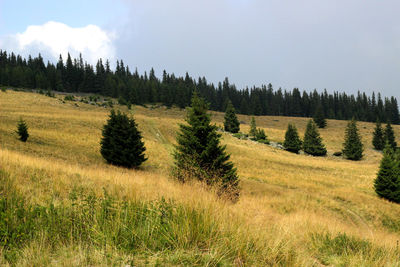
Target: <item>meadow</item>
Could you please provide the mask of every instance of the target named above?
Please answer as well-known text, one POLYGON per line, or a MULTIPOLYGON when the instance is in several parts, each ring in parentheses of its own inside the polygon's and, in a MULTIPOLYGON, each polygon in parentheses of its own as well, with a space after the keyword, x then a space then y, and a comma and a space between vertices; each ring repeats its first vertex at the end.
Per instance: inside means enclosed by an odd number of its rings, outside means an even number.
MULTIPOLYGON (((184 122, 185 110, 153 106, 133 106, 131 111, 124 106, 115 107, 133 115, 143 135, 148 159, 139 169, 126 169, 107 165, 99 153, 102 128, 111 109, 79 102, 63 101, 64 96, 49 97, 35 93, 8 90, 0 94, 0 264, 22 266, 127 266, 400 266, 400 206, 377 197, 372 187, 382 154, 374 150, 371 143, 374 123, 358 122, 365 150, 363 161, 351 161, 331 155, 342 148, 347 121, 328 120, 328 127, 319 131, 328 149, 328 157, 316 157, 295 154, 249 140, 240 140, 227 133, 222 133, 222 143, 226 145, 240 177, 241 196, 238 202, 234 203, 218 198, 215 193, 198 183, 181 184, 171 177, 172 156, 178 124, 184 122), (20 116, 28 123, 30 137, 26 143, 19 142, 15 133, 17 122, 20 116)), ((271 141, 282 142, 288 122, 295 123, 302 138, 308 118, 261 116, 256 118, 257 126, 263 128, 271 141)), ((249 132, 250 116, 239 115, 242 132, 249 132)), ((222 126, 224 113, 212 112, 213 122, 222 126)), ((400 139, 400 126, 394 126, 396 137, 400 139)))

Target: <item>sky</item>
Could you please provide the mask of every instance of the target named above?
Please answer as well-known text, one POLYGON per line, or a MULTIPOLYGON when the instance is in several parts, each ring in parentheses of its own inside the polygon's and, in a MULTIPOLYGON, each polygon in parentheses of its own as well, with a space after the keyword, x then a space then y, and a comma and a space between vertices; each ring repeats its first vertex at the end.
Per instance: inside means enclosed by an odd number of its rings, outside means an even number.
POLYGON ((384 95, 400 97, 400 15, 400 1, 396 0, 224 0, 134 0, 60 1, 40 0, 34 1, 0 0, 0 49, 25 55, 41 53, 47 60, 56 61, 60 53, 65 57, 69 51, 75 58, 81 53, 88 62, 95 63, 98 58, 109 59, 112 63, 121 58, 132 70, 137 68, 141 73, 153 67, 160 76, 163 70, 180 76, 187 72, 194 77, 205 76, 209 82, 217 83, 226 77, 240 89, 244 87, 272 83, 275 88, 291 89, 295 87, 309 91, 313 89, 354 93, 359 90, 369 93, 373 91, 380 92, 384 95))

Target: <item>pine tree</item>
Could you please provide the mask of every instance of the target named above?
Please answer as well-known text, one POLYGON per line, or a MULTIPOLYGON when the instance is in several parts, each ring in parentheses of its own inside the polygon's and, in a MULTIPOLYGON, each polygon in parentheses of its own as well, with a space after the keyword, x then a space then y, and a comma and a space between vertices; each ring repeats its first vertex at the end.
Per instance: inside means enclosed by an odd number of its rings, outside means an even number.
POLYGON ((400 203, 400 191, 399 168, 399 164, 398 155, 395 155, 391 145, 387 142, 384 151, 384 155, 381 161, 379 171, 375 180, 374 183, 375 192, 381 197, 393 202, 400 203))
POLYGON ((232 133, 238 133, 240 129, 240 122, 239 122, 235 112, 235 110, 230 100, 227 105, 227 109, 226 110, 224 120, 225 118, 224 124, 224 130, 232 133))
POLYGON ((313 120, 310 119, 307 125, 305 134, 304 136, 303 149, 305 153, 315 156, 322 156, 326 155, 327 151, 323 143, 322 144, 322 139, 317 129, 317 127, 313 120))
POLYGON ((250 127, 249 136, 253 137, 254 139, 256 136, 257 130, 255 118, 253 117, 251 118, 250 127))
POLYGON ((348 159, 353 160, 360 160, 363 156, 363 145, 361 140, 361 136, 359 135, 356 123, 357 122, 353 119, 348 123, 345 134, 345 141, 343 145, 344 146, 343 151, 344 156, 348 159))
POLYGON ((283 145, 287 151, 297 153, 301 150, 302 144, 302 143, 298 134, 297 128, 292 124, 288 124, 288 126, 287 130, 285 134, 285 140, 283 145))
POLYGON ((23 142, 26 142, 29 136, 28 129, 28 127, 25 121, 21 118, 20 119, 17 125, 17 131, 16 131, 19 136, 19 140, 23 142))
POLYGON ((397 145, 395 138, 394 131, 390 123, 391 122, 388 122, 385 129, 385 142, 388 142, 394 151, 395 149, 396 151, 397 145))
POLYGON ((373 134, 373 138, 372 143, 375 149, 380 151, 384 149, 385 143, 385 135, 380 122, 379 119, 376 123, 376 126, 373 134))
POLYGON ((114 165, 130 168, 137 167, 143 163, 147 159, 144 154, 145 149, 141 134, 138 130, 134 119, 129 117, 119 111, 117 113, 113 110, 111 110, 109 118, 106 125, 105 124, 102 132, 103 136, 101 142, 101 153, 107 162, 114 165))
POLYGON ((321 104, 319 104, 317 108, 313 118, 314 122, 318 125, 319 128, 325 128, 327 124, 324 114, 323 108, 321 104))
POLYGON ((206 182, 209 186, 215 184, 220 185, 222 190, 231 194, 234 198, 238 197, 238 185, 239 179, 236 172, 233 163, 229 161, 230 155, 226 153, 226 146, 221 146, 220 141, 221 135, 217 133, 217 126, 211 124, 211 118, 208 112, 208 106, 202 98, 198 97, 197 93, 194 93, 191 102, 191 107, 188 111, 186 120, 187 124, 180 124, 180 131, 177 137, 177 145, 173 154, 175 161, 175 174, 178 179, 183 182, 189 179, 195 179, 206 182))

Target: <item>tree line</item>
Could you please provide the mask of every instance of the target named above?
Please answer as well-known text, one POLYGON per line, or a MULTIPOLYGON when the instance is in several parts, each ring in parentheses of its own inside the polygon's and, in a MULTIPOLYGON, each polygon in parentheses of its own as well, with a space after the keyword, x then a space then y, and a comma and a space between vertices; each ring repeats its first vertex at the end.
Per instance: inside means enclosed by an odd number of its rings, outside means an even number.
POLYGON ((348 120, 353 118, 357 120, 374 122, 378 120, 382 122, 390 122, 394 124, 400 124, 400 119, 397 101, 395 97, 382 97, 380 93, 369 96, 358 91, 357 95, 335 92, 329 94, 326 90, 320 93, 315 90, 310 92, 300 91, 297 87, 292 90, 274 89, 271 84, 248 88, 239 89, 227 79, 215 85, 207 81, 205 77, 193 78, 188 73, 183 77, 176 76, 168 73, 164 70, 161 78, 156 77, 154 69, 150 69, 149 73, 139 74, 137 70, 131 71, 122 60, 117 60, 115 70, 111 69, 109 61, 104 62, 100 58, 95 66, 84 61, 81 55, 76 59, 72 59, 69 53, 65 61, 60 54, 57 64, 49 62, 45 64, 42 56, 23 58, 19 55, 0 50, 0 85, 67 92, 77 92, 99 94, 120 99, 120 103, 143 105, 149 103, 161 103, 169 107, 174 105, 183 108, 191 105, 192 93, 196 90, 209 104, 210 110, 219 111, 225 111, 229 100, 238 113, 249 115, 266 115, 308 117, 314 116, 319 106, 322 117, 330 119, 348 120))

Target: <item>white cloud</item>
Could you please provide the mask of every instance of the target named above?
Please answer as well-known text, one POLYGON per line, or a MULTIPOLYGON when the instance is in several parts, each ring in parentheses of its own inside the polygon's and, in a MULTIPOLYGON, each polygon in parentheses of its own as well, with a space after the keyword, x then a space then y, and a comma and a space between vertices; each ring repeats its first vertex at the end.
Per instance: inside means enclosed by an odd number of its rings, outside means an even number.
POLYGON ((113 43, 116 34, 106 32, 96 25, 89 25, 85 27, 78 28, 74 28, 59 22, 50 21, 42 25, 36 25, 28 26, 25 32, 7 36, 0 41, 1 47, 9 52, 21 54, 25 56, 29 54, 36 56, 39 52, 46 58, 50 57, 54 59, 58 59, 60 53, 65 61, 68 51, 75 59, 81 52, 84 59, 90 63, 95 64, 98 58, 109 59, 112 61, 115 57, 115 49, 113 43))

